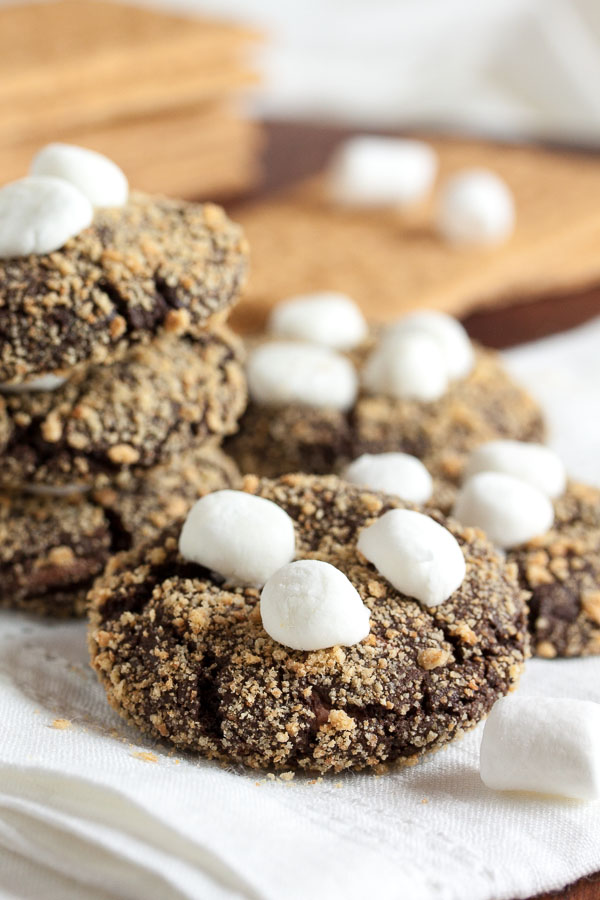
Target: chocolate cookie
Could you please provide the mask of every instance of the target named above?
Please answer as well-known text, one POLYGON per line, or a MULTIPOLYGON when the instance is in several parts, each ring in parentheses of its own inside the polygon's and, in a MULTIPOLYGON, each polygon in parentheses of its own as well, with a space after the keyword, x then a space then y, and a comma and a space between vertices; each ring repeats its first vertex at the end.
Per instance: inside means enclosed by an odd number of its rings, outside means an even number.
POLYGON ((494 438, 504 437, 527 441, 540 441, 544 433, 543 419, 538 406, 523 389, 513 382, 494 352, 478 348, 474 368, 467 377, 452 382, 449 389, 438 401, 426 402, 362 393, 349 414, 338 410, 310 408, 305 406, 263 407, 251 402, 240 423, 239 432, 227 442, 227 450, 236 460, 242 471, 272 478, 294 470, 323 474, 340 470, 349 461, 365 452, 375 453, 394 450, 406 452, 421 459, 434 475, 444 480, 458 481, 468 454, 477 445, 494 438))
POLYGON ((19 484, 100 486, 111 483, 121 474, 150 467, 173 455, 214 437, 221 437, 235 429, 246 402, 246 390, 240 341, 225 327, 221 326, 194 339, 161 338, 149 344, 132 347, 125 357, 111 366, 97 366, 76 373, 57 390, 7 394, 4 399, 10 422, 10 434, 4 453, 1 482, 11 490, 19 484))
POLYGON ((203 205, 134 193, 124 208, 97 209, 92 225, 52 254, 0 260, 0 382, 20 382, 41 374, 70 370, 82 362, 103 363, 114 358, 115 352, 132 343, 156 334, 160 330, 198 334, 215 314, 227 310, 236 298, 246 271, 247 247, 240 228, 228 220, 223 211, 212 203, 203 205))
POLYGON ((96 493, 51 497, 12 493, 0 495, 0 605, 52 616, 80 615, 84 611, 86 595, 95 577, 102 572, 111 553, 157 537, 166 525, 183 518, 197 497, 208 491, 237 485, 239 476, 235 464, 216 447, 210 446, 189 452, 160 466, 150 469, 138 483, 128 491, 103 490, 96 493))
POLYGON ((533 650, 537 655, 548 658, 582 656, 600 653, 600 489, 571 482, 564 494, 555 501, 555 523, 549 532, 508 553, 508 558, 517 564, 522 585, 530 592, 530 628, 533 638, 533 650))
POLYGON ((444 604, 428 609, 396 591, 355 548, 359 531, 389 509, 404 506, 398 499, 361 490, 334 477, 292 475, 274 481, 246 478, 245 489, 278 503, 295 521, 298 556, 331 562, 348 577, 371 612, 371 633, 357 645, 310 652, 293 651, 269 638, 261 624, 258 589, 229 586, 206 569, 185 561, 177 552, 178 527, 166 532, 159 542, 115 558, 91 593, 90 647, 93 664, 115 709, 143 730, 208 756, 260 767, 326 771, 379 766, 387 762, 413 763, 423 753, 439 748, 483 719, 497 698, 515 686, 528 651, 525 603, 513 566, 507 565, 478 531, 463 529, 437 512, 431 515, 453 533, 465 552, 467 572, 461 587, 444 604))

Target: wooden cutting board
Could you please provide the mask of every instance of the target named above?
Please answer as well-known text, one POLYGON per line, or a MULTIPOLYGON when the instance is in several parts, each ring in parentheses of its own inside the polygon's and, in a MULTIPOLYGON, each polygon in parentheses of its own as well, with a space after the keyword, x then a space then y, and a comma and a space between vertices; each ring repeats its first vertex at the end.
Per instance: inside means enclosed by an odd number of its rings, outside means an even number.
POLYGON ((282 297, 313 290, 338 290, 350 294, 372 320, 387 320, 416 307, 435 307, 463 317, 475 309, 494 308, 553 296, 559 304, 576 294, 596 289, 600 284, 600 160, 595 157, 531 147, 500 145, 475 140, 431 138, 440 160, 439 184, 446 175, 467 167, 484 166, 498 172, 511 187, 516 200, 517 222, 514 237, 498 248, 459 248, 449 245, 434 232, 432 201, 406 216, 394 211, 370 211, 339 208, 328 199, 324 175, 311 176, 239 207, 233 212, 245 228, 252 250, 252 267, 244 304, 240 308, 236 321, 247 330, 261 328, 270 307, 282 297))

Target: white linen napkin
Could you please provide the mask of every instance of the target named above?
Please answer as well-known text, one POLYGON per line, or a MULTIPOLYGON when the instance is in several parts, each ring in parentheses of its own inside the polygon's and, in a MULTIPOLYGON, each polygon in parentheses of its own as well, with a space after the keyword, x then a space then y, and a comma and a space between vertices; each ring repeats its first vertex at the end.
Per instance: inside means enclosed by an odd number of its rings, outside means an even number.
MULTIPOLYGON (((143 739, 111 710, 88 664, 83 623, 45 623, 14 612, 0 615, 0 883, 1 897, 96 900, 118 897, 134 900, 232 900, 239 897, 254 900, 361 900, 372 895, 383 900, 497 900, 527 896, 558 887, 600 869, 600 804, 493 793, 480 782, 477 759, 482 727, 412 768, 389 775, 349 774, 316 779, 302 775, 286 782, 242 769, 210 763, 143 739)), ((578 330, 506 353, 507 363, 543 401, 552 425, 552 442, 561 450, 573 475, 600 482, 600 320, 578 330)), ((530 662, 519 689, 524 693, 600 700, 600 663, 600 659, 530 662)))

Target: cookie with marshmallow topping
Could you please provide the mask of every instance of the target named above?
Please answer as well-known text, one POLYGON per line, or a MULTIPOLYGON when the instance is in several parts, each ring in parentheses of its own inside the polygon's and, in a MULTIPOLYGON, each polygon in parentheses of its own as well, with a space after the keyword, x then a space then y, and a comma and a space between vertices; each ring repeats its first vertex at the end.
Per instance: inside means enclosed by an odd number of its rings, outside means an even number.
POLYGON ((332 771, 380 767, 383 763, 412 763, 425 753, 439 748, 483 719, 496 700, 516 685, 527 651, 525 603, 512 566, 479 534, 435 513, 422 517, 445 534, 451 556, 439 558, 426 528, 406 551, 402 565, 421 573, 403 592, 358 548, 361 537, 392 513, 411 512, 400 499, 346 483, 334 476, 294 475, 271 480, 247 476, 243 490, 257 503, 254 529, 245 504, 242 535, 235 535, 235 507, 229 507, 231 540, 221 539, 218 555, 204 543, 205 520, 197 531, 190 520, 192 547, 180 545, 180 527, 175 527, 159 541, 114 559, 91 593, 90 647, 92 662, 111 702, 120 714, 146 732, 203 755, 260 768, 332 771), (260 547, 271 548, 273 529, 286 531, 288 518, 294 525, 294 560, 285 563, 257 587, 256 571, 245 570, 253 545, 257 563, 277 564, 260 547), (431 606, 420 587, 439 583, 449 561, 462 562, 431 606), (280 524, 265 517, 262 503, 275 505, 280 524), (254 582, 243 584, 244 573, 254 582))
POLYGON ((245 275, 248 251, 240 229, 228 219, 220 207, 128 192, 126 178, 111 161, 83 149, 51 144, 34 159, 32 175, 0 188, 0 383, 18 383, 51 373, 63 374, 80 364, 111 362, 127 345, 150 339, 162 331, 199 334, 216 315, 226 312, 235 301, 245 275))
POLYGON ((547 658, 600 654, 600 489, 567 480, 564 463, 549 447, 512 441, 493 441, 475 449, 465 466, 465 481, 454 500, 453 515, 465 524, 481 527, 493 541, 507 549, 508 557, 517 564, 522 585, 530 594, 530 626, 536 654, 547 658))
MULTIPOLYGON (((539 442, 545 431, 539 407, 506 373, 496 353, 473 346, 462 325, 454 319, 437 311, 416 312, 371 332, 367 340, 347 352, 348 362, 355 367, 359 384, 354 404, 344 407, 338 402, 338 383, 326 384, 325 367, 318 364, 318 353, 334 355, 340 368, 342 353, 324 345, 321 327, 312 330, 308 310, 305 327, 288 336, 286 348, 268 335, 250 350, 250 365, 255 353, 261 361, 261 381, 250 380, 250 404, 229 449, 243 471, 272 477, 295 470, 323 474, 340 471, 353 459, 365 453, 401 452, 420 458, 440 483, 457 483, 469 452, 484 441, 501 438, 539 442), (285 357, 291 336, 300 342, 295 354, 304 360, 311 377, 303 376, 294 356, 285 357), (281 351, 262 350, 272 342, 281 347, 281 351), (313 383, 323 386, 319 393, 313 383)), ((351 376, 347 376, 349 398, 351 376)), ((277 320, 277 306, 271 320, 277 320)))

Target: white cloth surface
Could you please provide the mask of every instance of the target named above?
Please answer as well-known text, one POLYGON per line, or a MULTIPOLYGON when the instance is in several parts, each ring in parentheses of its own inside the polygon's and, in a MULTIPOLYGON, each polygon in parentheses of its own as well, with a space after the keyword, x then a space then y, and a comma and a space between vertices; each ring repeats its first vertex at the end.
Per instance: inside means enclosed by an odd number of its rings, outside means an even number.
POLYGON ((253 107, 262 115, 391 126, 467 128, 502 136, 530 135, 598 144, 600 140, 600 97, 596 89, 600 74, 600 4, 594 0, 444 0, 301 0, 136 0, 141 4, 187 12, 225 16, 247 21, 264 30, 268 39, 256 57, 264 78, 253 107))
MULTIPOLYGON (((493 900, 522 897, 557 887, 600 869, 600 803, 585 804, 540 797, 495 794, 481 783, 477 769, 481 727, 413 768, 387 775, 348 774, 315 780, 302 775, 287 783, 237 768, 227 768, 155 745, 125 725, 108 706, 87 660, 84 624, 42 622, 7 611, 0 618, 0 897, 22 900, 42 896, 50 900, 108 900, 115 897, 136 900, 234 900, 326 900, 493 900), (56 719, 68 720, 67 728, 56 727, 56 719)), ((553 444, 562 451, 572 474, 600 482, 600 320, 573 332, 506 353, 508 364, 542 400, 551 419, 553 444)), ((600 700, 600 658, 582 660, 529 662, 519 690, 532 694, 600 700)))

